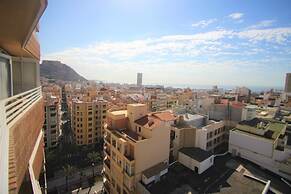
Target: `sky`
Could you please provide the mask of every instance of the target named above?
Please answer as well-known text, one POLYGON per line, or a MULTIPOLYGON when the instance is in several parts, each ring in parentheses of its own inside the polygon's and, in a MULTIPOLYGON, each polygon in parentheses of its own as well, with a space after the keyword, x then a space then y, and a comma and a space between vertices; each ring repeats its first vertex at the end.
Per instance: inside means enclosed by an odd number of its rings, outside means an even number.
POLYGON ((286 73, 291 71, 291 0, 243 0, 239 1, 227 0, 93 0, 49 0, 47 9, 41 19, 39 38, 41 46, 42 60, 58 60, 70 66, 82 75, 91 80, 101 80, 107 82, 136 83, 136 72, 143 72, 143 83, 148 84, 187 85, 219 85, 250 86, 283 87, 286 73))

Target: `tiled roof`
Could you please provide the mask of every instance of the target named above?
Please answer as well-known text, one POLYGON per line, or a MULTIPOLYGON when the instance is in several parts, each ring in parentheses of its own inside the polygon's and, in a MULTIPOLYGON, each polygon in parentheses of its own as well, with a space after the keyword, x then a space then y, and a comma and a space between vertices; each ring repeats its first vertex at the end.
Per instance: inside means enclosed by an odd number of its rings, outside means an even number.
POLYGON ((141 126, 148 128, 152 128, 159 124, 160 122, 160 120, 156 118, 149 115, 146 115, 142 117, 141 118, 136 120, 135 123, 141 126))
POLYGON ((174 121, 176 118, 174 114, 168 111, 164 111, 166 112, 159 112, 151 114, 153 115, 153 116, 158 118, 159 119, 163 121, 174 121))

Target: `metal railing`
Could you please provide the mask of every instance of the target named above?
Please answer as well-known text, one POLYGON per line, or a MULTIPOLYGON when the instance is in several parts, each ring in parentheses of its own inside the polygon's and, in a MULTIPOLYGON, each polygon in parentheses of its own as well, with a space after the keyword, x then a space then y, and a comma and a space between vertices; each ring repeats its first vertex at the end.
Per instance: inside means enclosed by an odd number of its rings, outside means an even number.
POLYGON ((7 126, 12 125, 13 121, 17 120, 17 119, 22 113, 28 109, 37 101, 42 97, 41 88, 42 87, 38 87, 27 91, 5 99, 4 107, 6 116, 6 124, 9 125, 7 126))

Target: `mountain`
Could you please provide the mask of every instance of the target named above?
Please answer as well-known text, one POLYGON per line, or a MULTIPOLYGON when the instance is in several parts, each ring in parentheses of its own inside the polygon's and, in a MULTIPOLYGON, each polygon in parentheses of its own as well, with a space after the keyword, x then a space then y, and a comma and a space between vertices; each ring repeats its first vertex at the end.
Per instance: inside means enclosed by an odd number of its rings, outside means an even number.
POLYGON ((44 77, 51 79, 67 81, 86 81, 86 79, 77 73, 77 72, 67 65, 62 63, 59 61, 57 61, 43 60, 40 66, 40 74, 43 78, 44 77))

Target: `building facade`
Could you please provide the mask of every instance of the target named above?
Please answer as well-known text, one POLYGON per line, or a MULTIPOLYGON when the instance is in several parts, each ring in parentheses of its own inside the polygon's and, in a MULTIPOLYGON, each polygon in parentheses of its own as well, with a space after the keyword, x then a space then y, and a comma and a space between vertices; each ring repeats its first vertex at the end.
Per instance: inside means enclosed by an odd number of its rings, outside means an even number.
POLYGON ((289 180, 291 180, 291 149, 290 142, 286 133, 287 124, 279 121, 270 121, 257 118, 247 121, 242 121, 238 123, 236 127, 229 132, 229 151, 232 155, 241 157, 250 161, 264 168, 289 180))
POLYGON ((291 95, 291 73, 287 73, 286 75, 285 84, 285 91, 286 93, 290 93, 291 95))
POLYGON ((137 86, 141 87, 142 85, 142 73, 137 73, 137 86))
POLYGON ((171 113, 167 112, 148 113, 146 104, 129 104, 126 110, 108 112, 104 139, 105 143, 104 150, 105 155, 103 172, 104 176, 104 186, 107 193, 115 194, 116 193, 123 194, 140 193, 137 186, 143 182, 143 184, 148 184, 166 173, 168 164, 170 137, 170 126, 174 121, 174 117, 171 113))
POLYGON ((84 145, 93 144, 99 142, 103 138, 104 130, 104 126, 106 119, 107 103, 108 102, 102 99, 93 100, 88 101, 84 99, 83 100, 74 99, 72 102, 72 118, 71 122, 74 135, 75 141, 77 145, 84 145))
POLYGON ((55 148, 58 144, 58 139, 60 135, 61 116, 61 112, 60 111, 61 107, 60 102, 58 98, 49 94, 48 93, 46 97, 45 95, 44 107, 45 115, 45 121, 43 126, 44 136, 44 144, 46 149, 48 149, 55 148))

